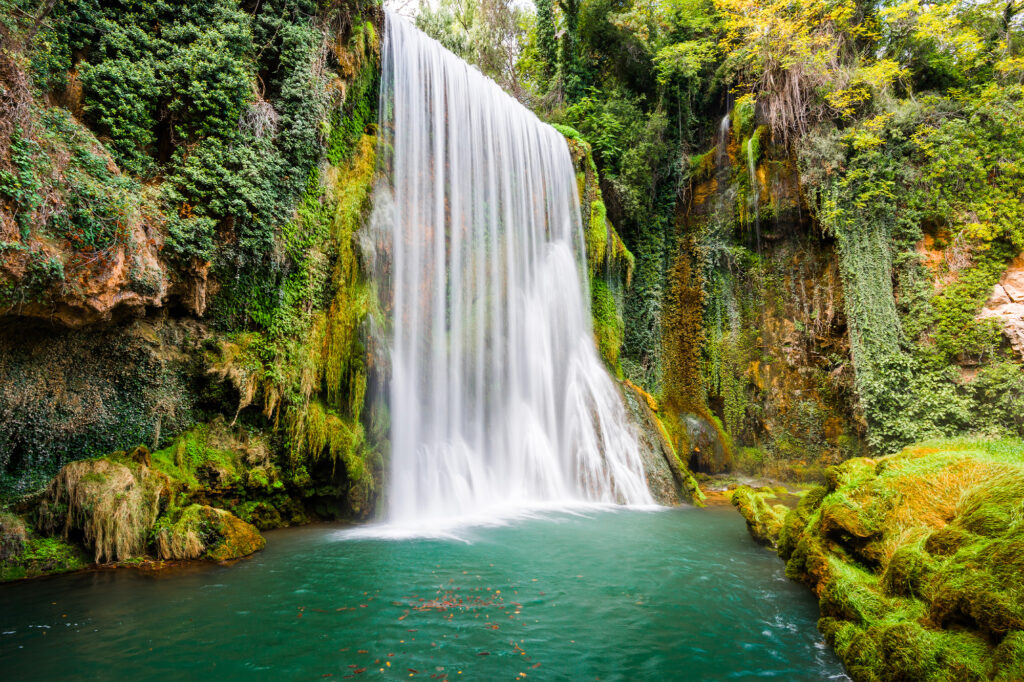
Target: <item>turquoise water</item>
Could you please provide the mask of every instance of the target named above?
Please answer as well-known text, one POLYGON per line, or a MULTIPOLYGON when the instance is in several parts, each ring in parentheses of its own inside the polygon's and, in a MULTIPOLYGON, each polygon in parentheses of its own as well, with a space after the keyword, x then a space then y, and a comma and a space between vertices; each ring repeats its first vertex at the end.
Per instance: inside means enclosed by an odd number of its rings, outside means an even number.
POLYGON ((560 680, 843 679, 842 668, 815 628, 818 607, 808 589, 784 579, 782 562, 750 541, 740 517, 732 509, 677 509, 660 511, 591 511, 579 514, 553 513, 499 527, 469 529, 456 539, 373 539, 325 525, 269 533, 266 551, 230 566, 213 566, 155 575, 126 570, 80 574, 0 586, 0 677, 7 679, 263 679, 267 680, 374 679, 560 680))

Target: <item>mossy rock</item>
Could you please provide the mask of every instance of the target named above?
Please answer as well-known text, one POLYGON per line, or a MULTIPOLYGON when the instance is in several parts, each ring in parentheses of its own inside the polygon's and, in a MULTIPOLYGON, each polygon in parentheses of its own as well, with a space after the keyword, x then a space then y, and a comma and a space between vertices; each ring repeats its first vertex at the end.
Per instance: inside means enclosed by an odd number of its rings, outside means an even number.
POLYGON ((958 526, 975 534, 990 537, 1003 535, 1024 518, 1024 476, 1019 471, 987 480, 970 491, 960 503, 956 521, 958 526))
POLYGON ((266 501, 249 501, 232 507, 233 513, 241 519, 261 530, 280 528, 289 524, 283 516, 277 506, 266 501))
POLYGON ((841 464, 827 468, 825 474, 829 492, 834 491, 846 486, 858 484, 875 477, 876 461, 868 458, 853 458, 841 464))
POLYGON ((876 640, 863 628, 848 621, 831 619, 826 618, 819 620, 819 628, 825 620, 831 620, 835 622, 834 633, 829 641, 844 664, 847 670, 854 679, 863 682, 875 682, 882 679, 877 672, 882 659, 876 640))
POLYGON ((876 529, 869 526, 868 522, 865 518, 863 506, 857 504, 844 496, 833 494, 823 501, 820 510, 820 518, 819 529, 823 534, 835 537, 839 539, 846 538, 862 540, 869 539, 877 533, 876 529))
POLYGON ((973 542, 973 535, 955 526, 946 526, 930 534, 926 540, 924 546, 925 551, 936 556, 950 556, 956 553, 960 548, 973 542))
POLYGON ((78 570, 88 566, 90 562, 86 552, 80 547, 56 537, 43 537, 27 526, 21 526, 24 533, 20 550, 0 560, 0 582, 29 578, 78 570))
POLYGON ((819 606, 823 616, 829 616, 860 624, 870 624, 888 612, 889 608, 887 601, 877 590, 865 573, 859 569, 839 565, 839 559, 829 558, 831 572, 829 579, 818 584, 819 606))
POLYGON ((810 494, 785 518, 779 541, 780 555, 788 556, 786 576, 809 583, 819 596, 822 617, 819 627, 855 680, 921 679, 925 680, 1024 679, 1024 539, 1024 442, 977 440, 934 441, 879 460, 856 459, 828 469, 828 488, 810 494))
POLYGON ((240 519, 230 512, 205 505, 193 504, 182 511, 176 522, 159 529, 155 537, 158 554, 163 559, 205 559, 215 561, 225 561, 246 556, 262 549, 265 545, 265 539, 254 526, 240 519))
POLYGON ((908 545, 898 548, 889 561, 884 573, 882 581, 887 594, 891 596, 902 596, 913 597, 921 594, 922 585, 927 579, 932 568, 931 557, 918 545, 908 545))
MULTIPOLYGON (((732 494, 730 499, 732 504, 738 509, 746 521, 748 530, 754 539, 761 543, 774 547, 777 545, 784 518, 789 510, 782 505, 769 506, 765 498, 767 493, 755 490, 748 486, 739 486, 732 494)), ((772 495, 770 488, 767 494, 772 495)))
POLYGON ((802 496, 795 509, 790 510, 786 515, 779 535, 778 550, 780 557, 788 561, 795 550, 800 537, 805 530, 811 514, 817 509, 828 492, 824 486, 816 486, 808 491, 802 496))
POLYGON ((992 667, 990 671, 990 678, 1002 682, 1019 681, 1024 675, 1024 631, 1018 630, 1007 634, 997 647, 992 658, 992 667))

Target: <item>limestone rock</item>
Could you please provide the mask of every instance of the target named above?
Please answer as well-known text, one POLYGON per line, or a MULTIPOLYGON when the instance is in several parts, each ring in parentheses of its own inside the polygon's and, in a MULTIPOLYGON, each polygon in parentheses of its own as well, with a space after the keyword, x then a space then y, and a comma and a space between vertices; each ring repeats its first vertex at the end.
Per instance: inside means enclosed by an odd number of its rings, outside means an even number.
POLYGON ((995 286, 991 296, 978 316, 978 320, 991 319, 999 319, 1003 326, 1003 332, 1008 338, 1013 349, 1024 359, 1024 254, 1020 254, 1009 266, 1000 280, 995 286))
POLYGON ((162 240, 151 236, 149 227, 139 221, 132 226, 127 242, 100 256, 68 250, 53 243, 39 241, 33 243, 38 253, 30 249, 6 251, 0 259, 0 280, 12 287, 31 280, 33 259, 42 254, 53 261, 62 263, 69 279, 52 286, 44 295, 26 300, 10 299, 0 301, 0 317, 13 316, 40 318, 71 328, 78 328, 92 324, 142 315, 148 306, 162 306, 168 297, 169 288, 167 267, 160 258, 159 252, 162 240))

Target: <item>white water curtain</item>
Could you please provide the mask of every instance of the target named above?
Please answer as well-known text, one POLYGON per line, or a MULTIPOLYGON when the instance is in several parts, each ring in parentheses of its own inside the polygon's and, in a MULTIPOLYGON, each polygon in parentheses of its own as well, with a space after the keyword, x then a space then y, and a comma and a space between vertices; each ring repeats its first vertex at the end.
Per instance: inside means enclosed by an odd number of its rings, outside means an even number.
POLYGON ((378 185, 369 237, 377 280, 389 303, 392 319, 390 396, 392 453, 388 505, 389 521, 408 524, 486 514, 495 509, 554 502, 586 501, 651 504, 636 440, 618 393, 596 351, 592 334, 576 178, 565 139, 484 76, 398 16, 388 13, 381 88, 380 157, 387 180, 378 185))

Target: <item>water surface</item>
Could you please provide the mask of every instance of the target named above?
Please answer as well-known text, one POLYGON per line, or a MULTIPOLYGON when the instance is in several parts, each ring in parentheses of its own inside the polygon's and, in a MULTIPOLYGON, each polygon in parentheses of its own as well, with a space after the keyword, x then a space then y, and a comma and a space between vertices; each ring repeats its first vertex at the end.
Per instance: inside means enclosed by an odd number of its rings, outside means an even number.
POLYGON ((590 511, 580 514, 547 512, 543 518, 520 520, 505 526, 464 530, 461 539, 374 539, 326 525, 268 533, 267 550, 235 564, 153 576, 128 570, 79 574, 0 586, 0 670, 4 679, 296 679, 420 679, 652 680, 781 678, 815 680, 842 677, 842 668, 816 631, 817 606, 808 589, 784 579, 783 565, 772 553, 751 543, 740 517, 730 509, 656 511, 590 511))

